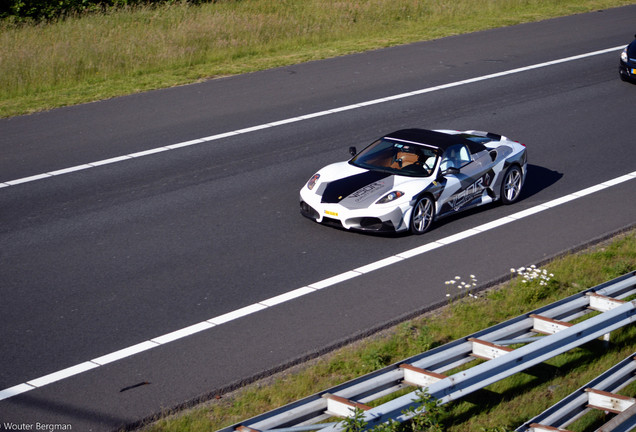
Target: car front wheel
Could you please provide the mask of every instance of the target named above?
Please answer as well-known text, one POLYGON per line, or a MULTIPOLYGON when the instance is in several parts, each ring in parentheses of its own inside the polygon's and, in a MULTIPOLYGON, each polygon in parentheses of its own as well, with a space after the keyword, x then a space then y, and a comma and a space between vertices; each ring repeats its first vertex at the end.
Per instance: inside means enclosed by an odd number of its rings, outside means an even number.
POLYGON ((521 192, 522 182, 522 174, 521 170, 518 166, 514 165, 507 170, 503 180, 501 192, 501 199, 504 204, 510 204, 514 202, 518 199, 521 192))
POLYGON ((417 201, 413 208, 411 215, 411 223, 410 228, 412 233, 417 235, 422 234, 428 231, 434 219, 435 209, 434 201, 428 196, 424 196, 417 201))

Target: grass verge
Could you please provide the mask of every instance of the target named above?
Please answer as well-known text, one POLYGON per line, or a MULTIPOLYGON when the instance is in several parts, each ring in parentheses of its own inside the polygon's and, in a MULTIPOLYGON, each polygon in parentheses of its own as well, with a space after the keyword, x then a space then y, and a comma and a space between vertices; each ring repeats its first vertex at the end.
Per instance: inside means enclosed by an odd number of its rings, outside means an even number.
MULTIPOLYGON (((510 281, 492 289, 476 293, 472 284, 455 284, 461 294, 446 307, 418 318, 401 324, 390 330, 338 350, 311 363, 247 387, 182 413, 168 415, 142 429, 147 432, 214 431, 321 391, 514 317, 624 274, 636 270, 636 231, 630 231, 578 253, 569 254, 549 262, 540 272, 541 277, 532 279, 511 273, 510 281)), ((629 326, 613 333, 608 348, 597 340, 490 386, 463 399, 446 405, 442 422, 443 430, 455 432, 475 432, 512 430, 558 401, 635 351, 636 326, 629 326)), ((592 413, 567 428, 575 432, 587 432, 604 423, 602 416, 592 413)), ((621 394, 636 396, 636 385, 629 385, 621 394)))
POLYGON ((158 7, 141 7, 75 17, 38 25, 17 24, 7 20, 0 21, 0 117, 6 117, 214 78, 342 55, 412 42, 631 4, 633 0, 354 0, 219 0, 195 6, 180 2, 158 7))

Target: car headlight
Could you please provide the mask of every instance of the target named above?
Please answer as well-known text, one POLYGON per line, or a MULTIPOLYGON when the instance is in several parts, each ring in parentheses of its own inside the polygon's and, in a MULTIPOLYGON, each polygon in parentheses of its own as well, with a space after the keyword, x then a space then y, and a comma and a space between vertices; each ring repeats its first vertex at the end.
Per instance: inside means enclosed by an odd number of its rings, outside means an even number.
POLYGON ((621 53, 620 57, 623 62, 627 63, 628 61, 627 48, 625 48, 621 53))
POLYGON ((388 203, 394 201, 403 196, 404 196, 404 193, 400 191, 393 191, 386 195, 376 202, 376 204, 383 204, 388 203))
POLYGON ((309 190, 312 190, 315 185, 320 177, 320 174, 315 174, 315 175, 311 177, 307 183, 307 186, 309 190))

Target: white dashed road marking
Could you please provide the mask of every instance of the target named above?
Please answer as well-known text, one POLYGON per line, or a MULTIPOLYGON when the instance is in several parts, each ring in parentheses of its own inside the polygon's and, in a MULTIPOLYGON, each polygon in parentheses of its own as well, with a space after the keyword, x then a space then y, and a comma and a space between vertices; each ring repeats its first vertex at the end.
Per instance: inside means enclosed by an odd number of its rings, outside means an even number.
POLYGON ((19 179, 0 182, 0 188, 7 187, 48 178, 73 172, 124 161, 157 153, 218 140, 228 137, 315 118, 361 108, 369 106, 455 87, 541 68, 600 55, 624 49, 624 45, 610 48, 537 64, 455 82, 391 96, 300 116, 219 134, 157 148, 121 156, 40 174, 19 179))
MULTIPOLYGON (((636 171, 582 190, 456 234, 400 253, 326 279, 253 304, 184 328, 117 351, 0 391, 0 401, 29 391, 79 374, 212 328, 317 291, 383 268, 430 251, 538 213, 591 194, 636 178, 636 171)), ((438 86, 361 103, 221 134, 95 162, 1 183, 0 188, 48 178, 55 176, 166 151, 217 140, 231 136, 277 126, 344 111, 476 82, 558 64, 616 51, 625 47, 621 46, 557 60, 438 86)))

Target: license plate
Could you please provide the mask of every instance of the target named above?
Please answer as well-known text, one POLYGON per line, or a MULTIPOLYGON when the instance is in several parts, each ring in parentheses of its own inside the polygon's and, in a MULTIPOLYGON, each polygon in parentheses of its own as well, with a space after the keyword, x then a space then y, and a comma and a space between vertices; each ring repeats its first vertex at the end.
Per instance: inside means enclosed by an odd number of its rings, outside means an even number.
POLYGON ((337 212, 336 212, 325 210, 324 213, 331 216, 336 216, 337 218, 338 214, 337 212))

